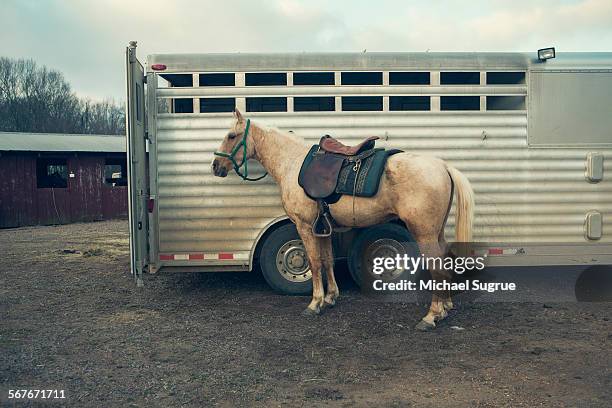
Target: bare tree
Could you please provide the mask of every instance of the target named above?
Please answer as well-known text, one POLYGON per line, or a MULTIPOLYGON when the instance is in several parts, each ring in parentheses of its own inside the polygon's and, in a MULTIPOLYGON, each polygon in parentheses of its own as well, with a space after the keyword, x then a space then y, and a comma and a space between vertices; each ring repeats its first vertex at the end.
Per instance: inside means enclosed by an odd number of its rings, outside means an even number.
POLYGON ((60 72, 37 66, 33 60, 15 60, 0 56, 0 131, 35 132, 70 133, 125 134, 125 119, 123 107, 110 99, 100 102, 79 99, 72 90, 69 84, 60 72))
POLYGON ((93 102, 89 100, 82 101, 82 109, 81 124, 84 133, 103 134, 121 134, 125 133, 125 113, 124 106, 118 104, 112 100, 105 100, 101 102, 93 102))

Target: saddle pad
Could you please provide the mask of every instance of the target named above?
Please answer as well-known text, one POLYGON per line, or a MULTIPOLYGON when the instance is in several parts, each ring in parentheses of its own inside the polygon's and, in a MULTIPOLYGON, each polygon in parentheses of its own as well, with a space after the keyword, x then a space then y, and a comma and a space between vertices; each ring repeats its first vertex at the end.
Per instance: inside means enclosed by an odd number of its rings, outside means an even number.
POLYGON ((340 172, 335 192, 339 194, 352 195, 362 197, 372 197, 377 193, 379 186, 381 177, 385 167, 388 157, 402 151, 396 149, 386 150, 382 148, 374 149, 374 154, 367 156, 362 159, 357 171, 355 171, 355 162, 351 160, 346 160, 340 172))

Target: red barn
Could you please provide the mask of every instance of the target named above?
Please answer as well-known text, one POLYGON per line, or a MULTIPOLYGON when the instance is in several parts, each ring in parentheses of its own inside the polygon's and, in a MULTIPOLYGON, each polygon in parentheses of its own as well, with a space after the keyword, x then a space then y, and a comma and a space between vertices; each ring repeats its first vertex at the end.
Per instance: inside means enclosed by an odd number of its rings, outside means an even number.
POLYGON ((76 222, 93 221, 127 217, 128 208, 126 148, 124 136, 24 133, 0 133, 0 228, 36 225, 62 224, 76 222))

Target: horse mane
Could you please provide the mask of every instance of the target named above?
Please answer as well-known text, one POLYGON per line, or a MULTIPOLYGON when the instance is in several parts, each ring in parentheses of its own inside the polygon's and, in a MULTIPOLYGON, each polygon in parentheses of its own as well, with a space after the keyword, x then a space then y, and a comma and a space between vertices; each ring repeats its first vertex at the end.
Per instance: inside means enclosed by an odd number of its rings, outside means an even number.
POLYGON ((278 133, 303 144, 305 144, 305 139, 297 134, 291 131, 284 131, 275 127, 270 127, 266 129, 263 130, 267 132, 278 133))

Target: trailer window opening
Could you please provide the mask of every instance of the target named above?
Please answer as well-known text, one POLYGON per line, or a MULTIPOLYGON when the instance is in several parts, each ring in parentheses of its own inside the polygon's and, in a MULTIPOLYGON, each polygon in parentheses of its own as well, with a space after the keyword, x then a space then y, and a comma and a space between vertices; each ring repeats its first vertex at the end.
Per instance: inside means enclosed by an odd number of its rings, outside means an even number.
POLYGON ((383 98, 376 96, 346 96, 342 98, 342 111, 383 111, 383 98))
POLYGON ((341 85, 382 85, 382 72, 341 72, 341 85))
POLYGON ((480 72, 440 72, 440 85, 480 85, 480 72))
POLYGON ((294 111, 298 112, 303 111, 335 111, 335 97, 294 97, 294 111))
POLYGON ((390 96, 389 111, 430 111, 430 96, 390 96))
POLYGON ((334 85, 335 81, 334 72, 294 72, 293 75, 293 85, 334 85))
POLYGON ((174 104, 174 113, 193 113, 193 99, 191 98, 175 98, 173 102, 174 104))
POLYGON ((480 96, 442 96, 441 98, 440 109, 443 111, 475 111, 480 110, 480 96))
POLYGON ((486 110, 525 110, 525 96, 486 96, 486 110))
POLYGON ((67 188, 68 172, 67 159, 55 158, 37 158, 36 163, 36 170, 37 188, 67 188))
POLYGON ((229 112, 233 112, 236 105, 235 98, 200 98, 200 113, 210 113, 229 112))
POLYGON ((389 85, 430 85, 430 72, 389 72, 389 85))
POLYGON ((251 97, 246 99, 246 112, 287 112, 287 97, 251 97))
POLYGON ((486 81, 487 85, 506 85, 525 84, 525 72, 486 72, 486 81))
POLYGON ((193 87, 193 76, 190 74, 161 74, 160 76, 170 83, 172 87, 193 87))
POLYGON ((105 184, 112 186, 127 186, 127 160, 123 158, 105 158, 104 176, 104 180, 105 184))
POLYGON ((245 82, 246 86, 287 86, 287 73, 245 73, 245 82))
POLYGON ((199 86, 235 86, 235 73, 208 73, 206 74, 199 74, 199 86))

